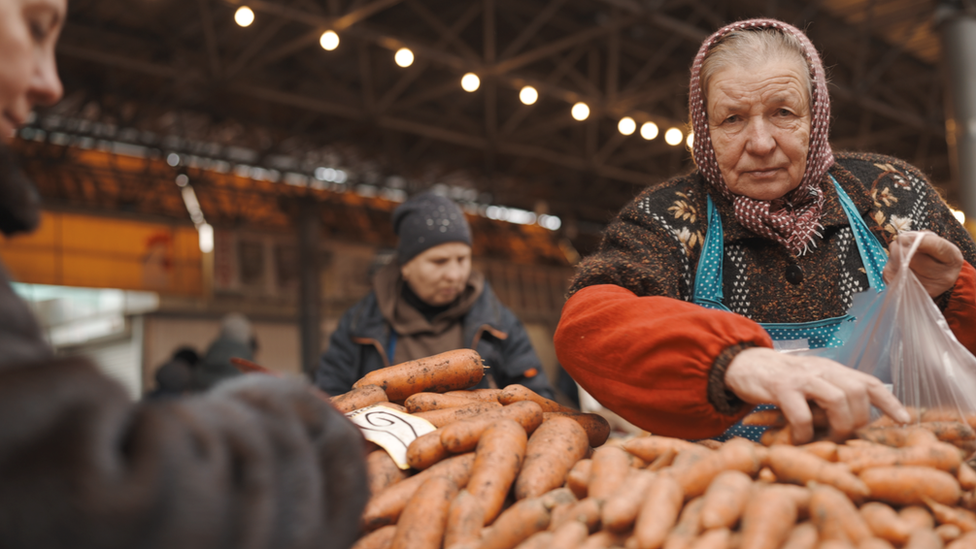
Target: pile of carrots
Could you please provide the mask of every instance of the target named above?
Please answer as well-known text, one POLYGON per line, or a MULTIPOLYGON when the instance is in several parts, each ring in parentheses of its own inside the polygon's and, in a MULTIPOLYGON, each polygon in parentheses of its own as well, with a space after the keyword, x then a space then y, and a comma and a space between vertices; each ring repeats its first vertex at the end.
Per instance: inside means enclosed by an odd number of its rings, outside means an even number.
POLYGON ((718 549, 976 549, 976 473, 965 460, 976 438, 967 422, 933 411, 915 412, 917 423, 896 427, 883 419, 857 432, 859 437, 841 443, 823 440, 800 446, 790 445, 777 412, 755 414, 750 423, 774 425, 764 445, 741 439, 695 442, 653 435, 607 441, 610 427, 598 416, 575 412, 517 385, 500 390, 462 390, 479 382, 484 368, 474 351, 455 351, 371 373, 350 392, 332 400, 343 412, 367 405, 383 404, 427 418, 439 429, 416 439, 408 449, 409 470, 400 470, 386 452, 378 448, 367 455, 371 497, 362 516, 363 535, 353 549, 529 549, 533 548, 718 549))

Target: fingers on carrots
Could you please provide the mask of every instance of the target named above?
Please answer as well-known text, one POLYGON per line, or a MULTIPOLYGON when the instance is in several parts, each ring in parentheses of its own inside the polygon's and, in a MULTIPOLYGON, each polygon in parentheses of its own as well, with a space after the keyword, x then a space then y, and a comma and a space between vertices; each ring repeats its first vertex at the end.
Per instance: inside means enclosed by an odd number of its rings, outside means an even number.
POLYGON ((548 420, 534 432, 527 442, 525 460, 515 482, 515 495, 518 500, 528 497, 537 497, 564 484, 566 476, 572 467, 588 453, 589 445, 586 433, 575 420, 563 417, 558 417, 548 420))
POLYGON ((401 401, 414 394, 422 392, 444 392, 472 387, 478 384, 484 376, 484 364, 477 352, 470 349, 458 349, 432 356, 372 371, 352 385, 354 389, 367 385, 376 385, 382 387, 391 401, 401 401))

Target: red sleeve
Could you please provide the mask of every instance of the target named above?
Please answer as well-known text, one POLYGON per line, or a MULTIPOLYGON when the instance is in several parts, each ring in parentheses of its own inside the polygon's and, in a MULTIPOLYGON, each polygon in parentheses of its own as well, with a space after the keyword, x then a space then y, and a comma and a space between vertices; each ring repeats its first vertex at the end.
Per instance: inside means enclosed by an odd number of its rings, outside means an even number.
POLYGON ((582 289, 572 296, 564 307, 554 340, 559 361, 579 384, 602 404, 636 425, 655 434, 691 439, 717 436, 749 412, 748 406, 734 416, 722 415, 707 399, 709 374, 716 357, 731 346, 744 343, 772 348, 771 338, 757 323, 736 314, 708 309, 676 299, 657 296, 639 297, 627 289, 614 285, 593 285, 582 289))
POLYGON ((968 262, 964 262, 961 272, 953 289, 948 303, 943 313, 948 324, 959 341, 965 347, 976 356, 976 269, 968 262))

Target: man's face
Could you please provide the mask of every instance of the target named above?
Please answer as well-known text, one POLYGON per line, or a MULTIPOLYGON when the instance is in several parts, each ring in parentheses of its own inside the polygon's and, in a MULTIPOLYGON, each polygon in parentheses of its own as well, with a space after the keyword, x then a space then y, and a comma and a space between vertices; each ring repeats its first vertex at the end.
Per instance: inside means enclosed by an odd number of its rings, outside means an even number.
POLYGON ((60 99, 63 89, 57 73, 55 58, 55 46, 67 11, 67 0, 0 0, 0 140, 9 142, 17 128, 25 124, 35 106, 53 104, 60 99))
POLYGON ((428 304, 434 306, 443 306, 452 302, 463 292, 471 270, 471 247, 461 242, 449 242, 431 248, 417 255, 401 267, 401 274, 415 294, 428 304))

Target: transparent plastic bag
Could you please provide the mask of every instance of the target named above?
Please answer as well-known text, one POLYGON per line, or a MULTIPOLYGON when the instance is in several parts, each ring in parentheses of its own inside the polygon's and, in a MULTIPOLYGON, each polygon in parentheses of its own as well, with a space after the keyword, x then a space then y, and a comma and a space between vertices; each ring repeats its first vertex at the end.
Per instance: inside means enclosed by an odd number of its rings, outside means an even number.
POLYGON ((850 314, 858 319, 845 345, 816 353, 879 378, 883 383, 893 384, 893 393, 905 406, 920 410, 937 409, 943 412, 942 417, 957 415, 962 417, 976 413, 976 358, 955 337, 941 312, 914 274, 907 266, 926 234, 917 232, 918 236, 900 264, 905 265, 881 293, 866 292, 856 297, 850 314))

